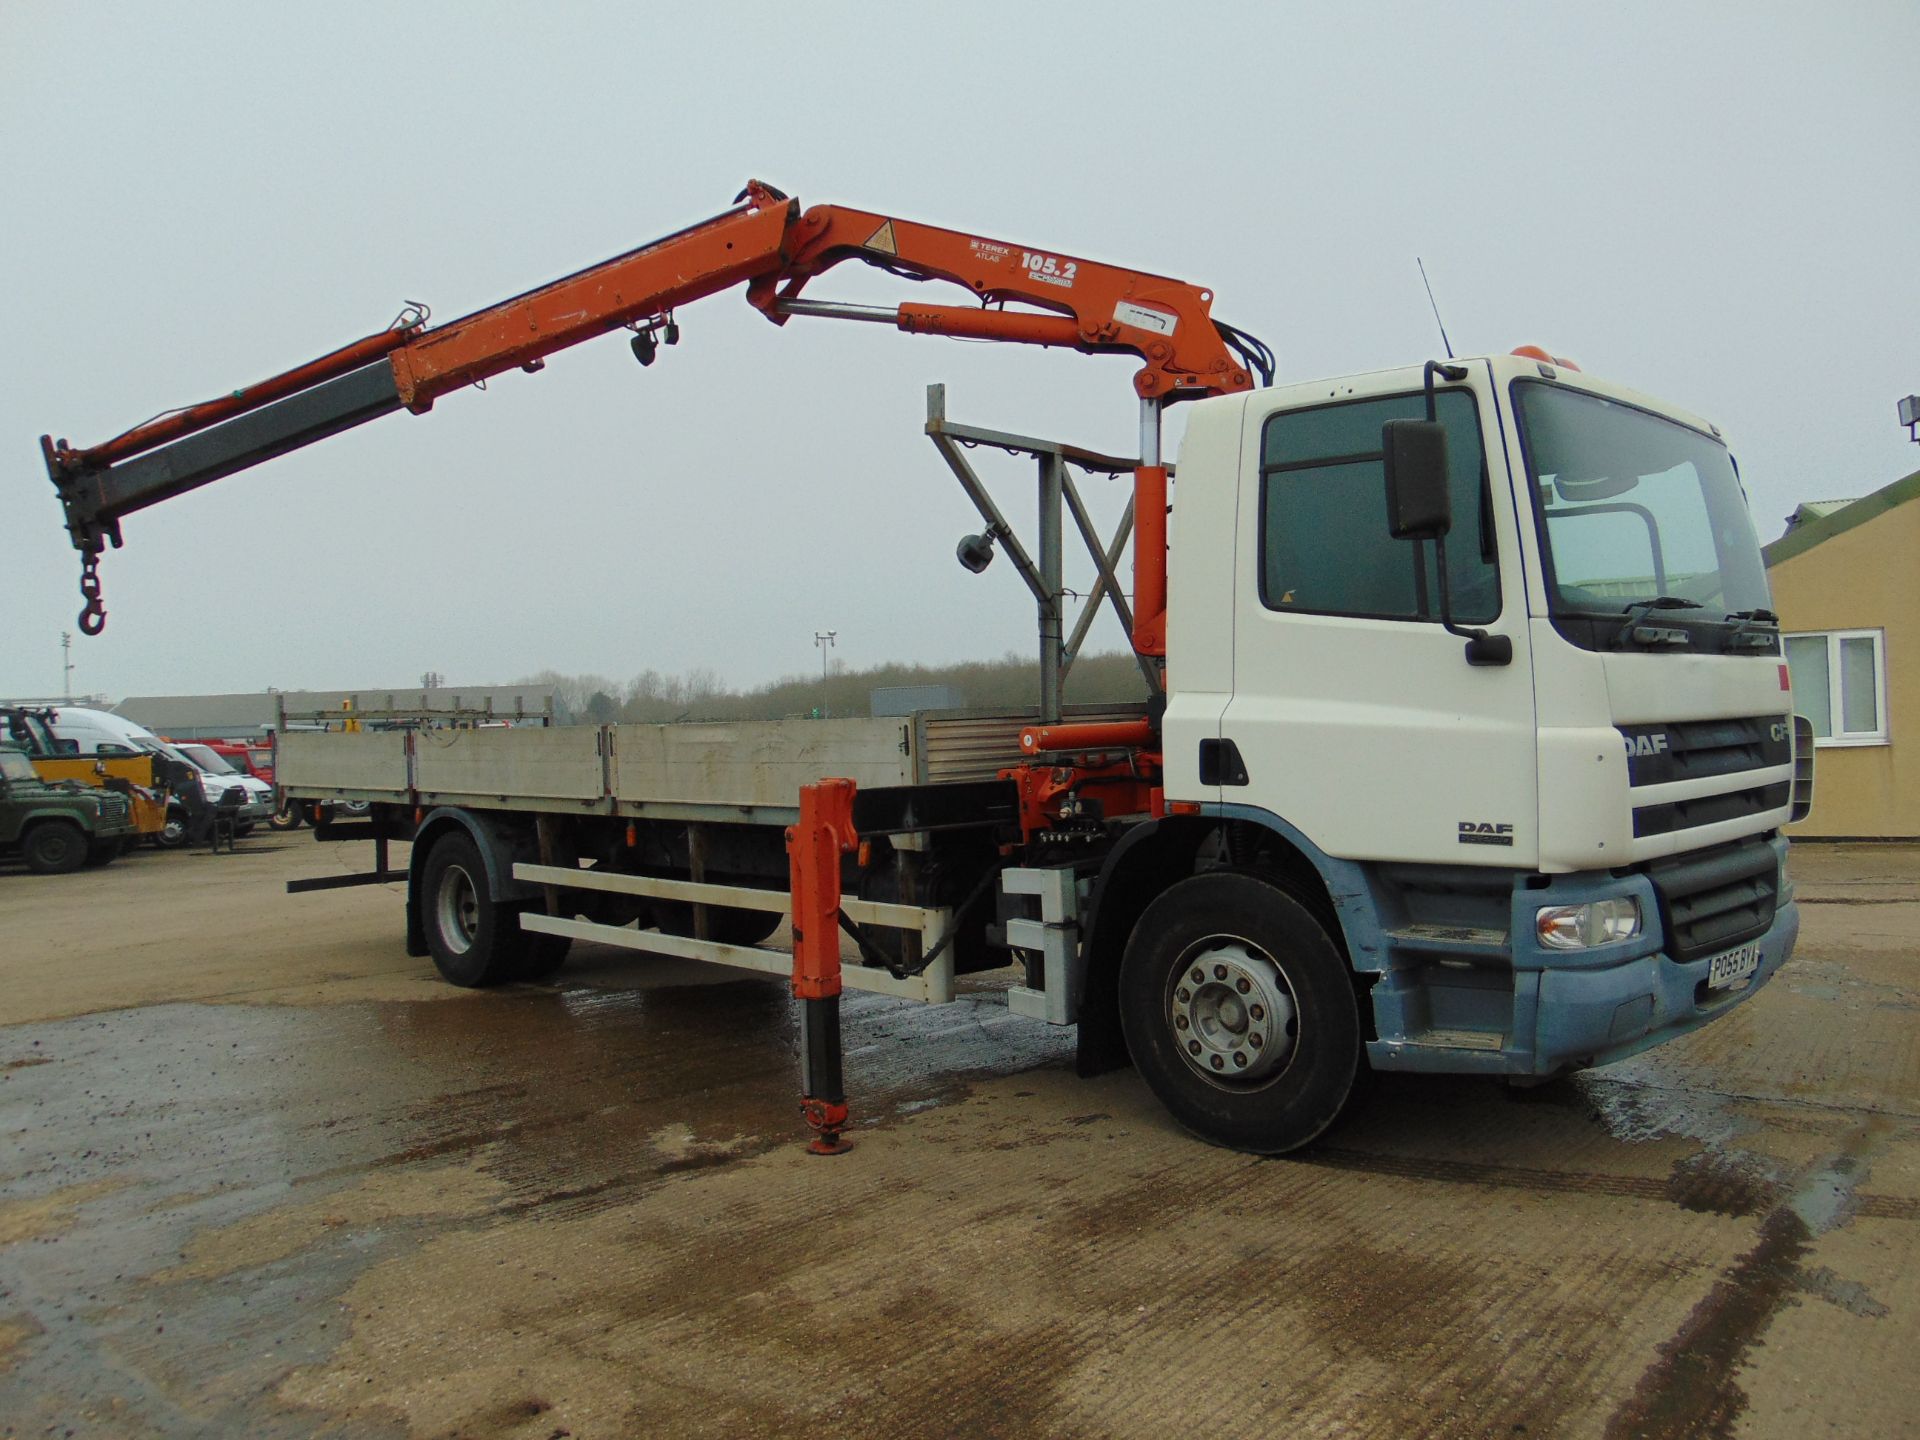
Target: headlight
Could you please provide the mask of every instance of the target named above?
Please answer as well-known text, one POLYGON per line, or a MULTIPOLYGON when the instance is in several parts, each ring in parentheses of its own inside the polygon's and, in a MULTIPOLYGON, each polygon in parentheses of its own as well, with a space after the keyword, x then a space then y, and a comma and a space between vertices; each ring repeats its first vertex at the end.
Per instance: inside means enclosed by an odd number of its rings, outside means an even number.
POLYGON ((1642 920, 1638 900, 1633 897, 1617 897, 1579 905, 1543 907, 1536 914, 1536 932, 1541 945, 1560 950, 1577 950, 1629 939, 1641 934, 1642 920))

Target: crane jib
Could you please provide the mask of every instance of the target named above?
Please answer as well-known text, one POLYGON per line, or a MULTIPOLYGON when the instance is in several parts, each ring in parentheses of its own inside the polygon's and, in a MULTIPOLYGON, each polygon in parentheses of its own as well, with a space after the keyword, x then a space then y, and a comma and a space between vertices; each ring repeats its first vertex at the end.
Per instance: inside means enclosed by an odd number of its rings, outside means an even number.
POLYGON ((57 462, 49 446, 47 467, 65 508, 68 530, 77 548, 96 553, 107 537, 116 535, 118 518, 402 408, 390 362, 382 359, 255 410, 247 412, 161 447, 107 466, 70 469, 57 462))

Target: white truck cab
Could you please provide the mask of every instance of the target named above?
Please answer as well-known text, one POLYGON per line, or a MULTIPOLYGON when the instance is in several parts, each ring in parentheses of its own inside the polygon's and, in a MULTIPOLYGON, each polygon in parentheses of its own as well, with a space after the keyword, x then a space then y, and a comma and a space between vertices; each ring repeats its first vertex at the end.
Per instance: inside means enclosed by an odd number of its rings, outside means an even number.
POLYGON ((1169 806, 1237 820, 1311 860, 1333 902, 1353 969, 1371 973, 1374 1066, 1542 1074, 1624 1055, 1705 1020, 1767 979, 1787 957, 1798 928, 1779 830, 1793 811, 1794 709, 1761 557, 1732 456, 1710 423, 1548 359, 1519 355, 1450 361, 1431 394, 1432 417, 1444 429, 1451 526, 1442 544, 1390 534, 1382 424, 1428 417, 1428 366, 1206 399, 1191 409, 1171 518, 1164 779, 1169 806))

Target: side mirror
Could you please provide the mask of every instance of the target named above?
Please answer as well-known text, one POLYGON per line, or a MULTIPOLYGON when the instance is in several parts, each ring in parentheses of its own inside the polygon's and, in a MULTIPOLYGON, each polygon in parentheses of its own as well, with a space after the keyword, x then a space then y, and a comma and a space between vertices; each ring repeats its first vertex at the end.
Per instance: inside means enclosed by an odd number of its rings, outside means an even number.
POLYGON ((1446 433, 1437 421, 1401 419, 1384 422, 1382 436, 1388 526, 1390 534, 1397 539, 1431 539, 1446 535, 1451 526, 1446 433))

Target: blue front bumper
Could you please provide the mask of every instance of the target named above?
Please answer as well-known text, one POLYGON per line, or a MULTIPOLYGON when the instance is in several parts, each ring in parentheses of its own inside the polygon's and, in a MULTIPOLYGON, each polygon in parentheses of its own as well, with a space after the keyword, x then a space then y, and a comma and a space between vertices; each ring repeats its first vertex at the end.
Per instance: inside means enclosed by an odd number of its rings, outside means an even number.
POLYGON ((1800 924, 1797 904, 1790 899, 1777 907, 1773 925, 1758 939, 1760 965, 1742 988, 1708 992, 1706 986, 1712 956, 1680 964, 1659 953, 1599 970, 1545 970, 1540 973, 1538 1014, 1530 1073, 1545 1075, 1573 1066, 1606 1064, 1704 1026, 1752 996, 1784 965, 1796 942, 1800 924))
MULTIPOLYGON (((1541 1077, 1616 1061, 1704 1026, 1751 997, 1787 962, 1797 941, 1800 919, 1790 888, 1780 897, 1765 932, 1724 950, 1758 946, 1760 964, 1749 980, 1735 989, 1707 990, 1712 954, 1681 963, 1667 955, 1657 924, 1637 939, 1586 951, 1551 951, 1532 941, 1531 913, 1539 904, 1574 903, 1608 894, 1635 894, 1649 918, 1657 912, 1653 890, 1644 877, 1557 877, 1552 890, 1518 890, 1504 942, 1480 955, 1462 953, 1453 970, 1388 932, 1392 957, 1371 991, 1377 1039, 1368 1044, 1369 1061, 1377 1069, 1541 1077)), ((1772 842, 1784 860, 1785 843, 1772 842)))

